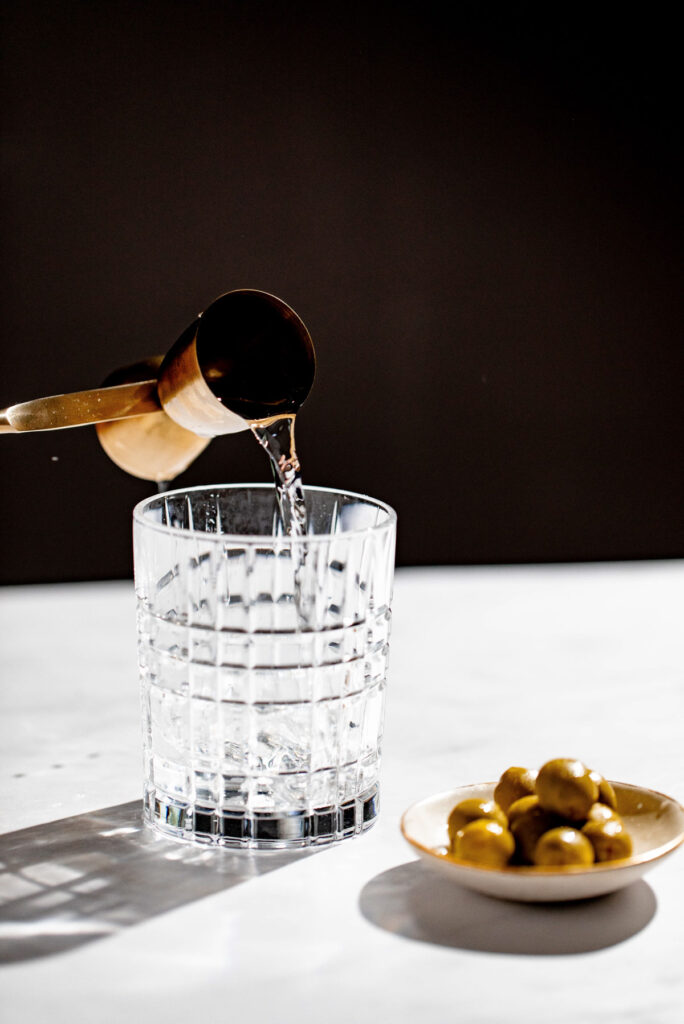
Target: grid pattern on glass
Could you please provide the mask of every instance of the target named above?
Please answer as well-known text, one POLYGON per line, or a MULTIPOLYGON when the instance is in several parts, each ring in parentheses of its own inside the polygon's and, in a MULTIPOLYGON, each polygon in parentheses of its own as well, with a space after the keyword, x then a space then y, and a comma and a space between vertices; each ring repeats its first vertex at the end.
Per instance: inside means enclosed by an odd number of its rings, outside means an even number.
POLYGON ((307 491, 312 536, 299 541, 280 535, 241 537, 247 527, 274 530, 273 490, 248 487, 190 491, 147 501, 150 518, 136 514, 135 559, 143 717, 146 816, 159 828, 176 837, 223 845, 272 848, 326 844, 363 831, 372 825, 378 810, 378 782, 387 667, 394 551, 394 517, 390 510, 367 499, 314 489, 307 491))

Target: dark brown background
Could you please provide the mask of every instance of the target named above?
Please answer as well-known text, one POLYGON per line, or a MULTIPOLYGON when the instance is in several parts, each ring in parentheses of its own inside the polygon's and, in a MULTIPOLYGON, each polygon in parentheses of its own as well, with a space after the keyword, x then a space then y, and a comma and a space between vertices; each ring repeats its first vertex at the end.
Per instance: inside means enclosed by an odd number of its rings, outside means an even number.
MULTIPOLYGON (((516 562, 680 556, 684 554, 681 268, 681 134, 677 32, 654 7, 651 22, 602 5, 314 3, 303 2, 15 3, 4 4, 3 369, 0 404, 97 385, 112 368, 167 349, 198 311, 227 289, 250 286, 275 292, 296 308, 311 330, 319 358, 318 380, 299 420, 298 443, 307 482, 366 491, 395 505, 400 515, 399 564, 516 562)), ((120 577, 131 574, 130 512, 151 489, 111 465, 89 429, 1 438, 3 582, 120 577)), ((215 440, 180 483, 269 479, 265 457, 248 434, 215 440)))

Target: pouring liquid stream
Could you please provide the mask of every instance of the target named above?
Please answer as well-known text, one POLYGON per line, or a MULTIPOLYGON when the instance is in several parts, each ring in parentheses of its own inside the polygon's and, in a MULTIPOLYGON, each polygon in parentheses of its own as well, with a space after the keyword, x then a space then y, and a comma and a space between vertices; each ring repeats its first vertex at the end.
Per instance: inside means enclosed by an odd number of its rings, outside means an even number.
MULTIPOLYGON (((268 455, 274 478, 276 497, 280 519, 284 533, 289 536, 305 536, 307 532, 307 514, 301 477, 301 467, 296 451, 294 439, 295 414, 250 423, 251 432, 268 455)), ((163 494, 173 486, 170 480, 156 481, 157 494, 163 494)))
POLYGON ((301 477, 301 469, 294 442, 295 414, 283 416, 251 423, 251 430, 257 440, 267 453, 273 470, 277 501, 284 532, 291 537, 305 536, 307 532, 307 514, 301 477))
MULTIPOLYGON (((252 432, 269 457, 273 471, 280 522, 284 533, 291 538, 305 537, 307 533, 307 513, 302 484, 300 464, 296 452, 294 438, 295 413, 258 422, 254 422, 250 425, 252 432)), ((313 601, 304 582, 304 576, 307 571, 306 551, 304 546, 295 543, 292 547, 292 557, 294 573, 294 600, 300 628, 309 628, 312 619, 313 601)))

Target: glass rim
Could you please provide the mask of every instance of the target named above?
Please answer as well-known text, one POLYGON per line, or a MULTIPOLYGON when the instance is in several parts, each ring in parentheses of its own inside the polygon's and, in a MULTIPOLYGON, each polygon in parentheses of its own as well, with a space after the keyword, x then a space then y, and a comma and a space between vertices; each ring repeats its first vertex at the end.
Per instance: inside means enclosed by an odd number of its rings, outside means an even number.
POLYGON ((384 522, 368 527, 356 528, 340 533, 327 533, 292 536, 287 534, 275 535, 271 533, 251 534, 219 533, 177 527, 149 521, 145 517, 145 511, 154 501, 201 492, 252 490, 267 490, 275 493, 274 483, 238 483, 207 485, 177 488, 153 495, 138 502, 133 509, 133 524, 143 529, 162 533, 168 536, 191 538, 215 543, 256 544, 276 541, 285 545, 327 543, 333 538, 344 539, 380 533, 396 527, 397 513, 390 505, 378 499, 357 492, 322 486, 304 486, 304 493, 312 492, 330 494, 359 499, 385 512, 388 516, 384 522))

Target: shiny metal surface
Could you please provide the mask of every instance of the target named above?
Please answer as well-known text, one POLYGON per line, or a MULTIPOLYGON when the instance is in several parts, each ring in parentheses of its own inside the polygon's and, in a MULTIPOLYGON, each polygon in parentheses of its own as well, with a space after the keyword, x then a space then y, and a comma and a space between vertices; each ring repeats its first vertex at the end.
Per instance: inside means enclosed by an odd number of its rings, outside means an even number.
POLYGON ((51 396, 16 404, 0 411, 0 432, 11 433, 62 429, 157 412, 161 408, 157 393, 157 380, 147 380, 110 387, 103 387, 79 392, 51 396))
MULTIPOLYGON (((171 481, 184 471, 209 444, 210 438, 200 437, 176 423, 160 407, 158 411, 135 417, 98 423, 95 427, 100 443, 107 455, 124 471, 138 478, 160 482, 171 481)), ((152 377, 156 380, 163 357, 155 356, 115 371, 102 383, 108 386, 134 382, 152 377)))
POLYGON ((191 464, 214 436, 242 431, 255 422, 267 422, 283 414, 293 414, 308 395, 315 371, 315 354, 309 332, 297 314, 286 303, 271 294, 252 289, 239 289, 220 296, 187 328, 165 357, 155 356, 112 373, 101 388, 31 400, 0 410, 0 433, 53 430, 95 424, 101 445, 112 460, 124 470, 137 477, 157 481, 171 480, 191 464), (202 367, 198 355, 198 341, 203 325, 215 360, 202 367), (262 357, 265 336, 268 343, 278 346, 278 361, 275 367, 262 357), (272 393, 274 373, 283 375, 283 387, 274 400, 272 393), (241 302, 254 309, 254 326, 248 319, 246 331, 241 302), (253 411, 249 418, 232 408, 227 393, 236 393, 235 406, 253 411), (252 394, 240 394, 247 374, 252 394), (268 314, 270 335, 265 331, 261 318, 268 314), (264 393, 259 395, 259 380, 263 370, 264 393), (222 395, 216 394, 218 381, 222 395))
POLYGON ((176 423, 198 435, 210 438, 221 434, 234 433, 249 428, 249 423, 228 408, 213 394, 202 373, 197 356, 197 335, 199 320, 186 330, 171 349, 162 366, 158 383, 158 394, 164 410, 176 423))

